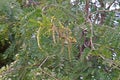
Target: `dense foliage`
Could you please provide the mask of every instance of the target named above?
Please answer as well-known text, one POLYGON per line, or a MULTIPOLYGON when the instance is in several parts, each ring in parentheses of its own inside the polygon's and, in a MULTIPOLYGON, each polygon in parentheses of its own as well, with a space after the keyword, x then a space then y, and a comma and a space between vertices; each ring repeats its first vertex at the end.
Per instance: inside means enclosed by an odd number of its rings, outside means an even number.
POLYGON ((95 0, 94 4, 91 0, 76 0, 72 2, 69 0, 25 0, 27 1, 21 0, 0 0, 0 68, 1 66, 0 73, 0 80, 119 80, 120 78, 120 42, 119 44, 120 38, 120 27, 114 25, 114 21, 116 20, 114 16, 119 9, 114 10, 110 11, 110 7, 114 4, 115 6, 118 0, 110 0, 106 2, 108 0, 95 0), (109 7, 104 6, 109 3, 109 7))

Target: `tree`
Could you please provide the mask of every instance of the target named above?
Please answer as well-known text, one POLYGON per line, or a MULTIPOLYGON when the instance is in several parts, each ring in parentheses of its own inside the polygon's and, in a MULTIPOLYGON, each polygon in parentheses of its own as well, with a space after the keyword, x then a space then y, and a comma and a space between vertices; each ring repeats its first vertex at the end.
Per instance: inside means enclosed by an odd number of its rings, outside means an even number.
MULTIPOLYGON (((13 39, 11 43, 7 49, 1 54, 1 58, 0 62, 4 60, 13 60, 8 63, 0 69, 0 79, 4 80, 8 79, 17 80, 15 79, 22 80, 78 80, 119 80, 120 78, 119 73, 120 75, 120 53, 119 55, 120 49, 120 42, 119 44, 120 37, 119 33, 120 29, 119 27, 114 27, 114 23, 115 17, 114 18, 115 11, 119 11, 119 9, 111 10, 110 11, 110 7, 117 2, 116 0, 107 2, 104 0, 95 0, 96 2, 89 0, 76 0, 72 2, 69 0, 39 0, 41 1, 33 0, 26 0, 26 3, 19 0, 13 2, 17 4, 15 8, 16 11, 20 11, 21 15, 17 15, 14 11, 10 14, 14 17, 9 17, 9 14, 4 12, 4 6, 2 5, 3 9, 0 10, 0 13, 6 16, 6 18, 11 18, 7 21, 10 23, 0 23, 0 25, 4 25, 3 33, 7 28, 8 32, 10 30, 13 35, 13 39), (108 4, 107 9, 104 5, 108 4), (18 17, 16 20, 16 16, 18 17)), ((9 4, 4 1, 0 1, 6 3, 6 9, 9 13, 9 4)), ((0 40, 5 41, 5 37, 1 39, 1 32, 0 34, 0 40)), ((7 0, 12 4, 13 4, 12 0, 7 0)), ((8 39, 9 33, 5 33, 8 39)), ((0 30, 2 30, 2 27, 0 27, 0 30)), ((4 20, 2 17, 2 21, 4 20)))

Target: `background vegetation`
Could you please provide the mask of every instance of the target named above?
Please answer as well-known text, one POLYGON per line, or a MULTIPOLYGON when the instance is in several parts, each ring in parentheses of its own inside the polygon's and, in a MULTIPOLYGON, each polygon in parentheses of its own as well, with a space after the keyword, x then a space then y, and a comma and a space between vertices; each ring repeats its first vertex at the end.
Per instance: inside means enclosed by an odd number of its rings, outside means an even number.
POLYGON ((118 0, 94 0, 96 1, 88 0, 76 0, 72 1, 68 0, 0 0, 0 68, 1 66, 0 73, 0 80, 120 80, 120 34, 119 19, 116 19, 115 16, 119 11, 119 7, 115 7, 120 5, 118 0), (115 26, 115 21, 117 21, 119 25, 115 26), (110 8, 114 7, 114 9, 110 8))

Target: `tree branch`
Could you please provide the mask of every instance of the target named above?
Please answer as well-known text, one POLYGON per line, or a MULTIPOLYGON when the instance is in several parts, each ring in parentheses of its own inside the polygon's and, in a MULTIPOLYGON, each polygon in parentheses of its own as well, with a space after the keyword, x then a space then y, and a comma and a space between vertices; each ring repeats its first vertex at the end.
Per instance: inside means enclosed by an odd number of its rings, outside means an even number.
POLYGON ((101 10, 95 11, 89 14, 89 16, 90 16, 97 13, 107 12, 111 12, 120 11, 120 9, 115 9, 113 10, 101 10))
POLYGON ((114 1, 107 7, 107 10, 108 8, 109 10, 112 5, 116 0, 112 0, 114 1))

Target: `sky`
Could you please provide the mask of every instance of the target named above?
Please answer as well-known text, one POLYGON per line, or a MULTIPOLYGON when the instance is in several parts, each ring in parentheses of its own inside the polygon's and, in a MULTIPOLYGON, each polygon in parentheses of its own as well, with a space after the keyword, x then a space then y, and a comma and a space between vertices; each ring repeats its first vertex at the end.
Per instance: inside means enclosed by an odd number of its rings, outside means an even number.
MULTIPOLYGON (((117 1, 115 1, 115 5, 114 3, 110 8, 110 10, 119 9, 120 8, 117 1)), ((74 3, 73 2, 77 0, 71 0, 71 2, 74 6, 74 3)), ((96 0, 92 0, 93 3, 95 3, 96 1, 99 2, 96 0)), ((97 3, 96 6, 99 7, 100 6, 99 3, 97 3)), ((108 2, 106 5, 106 9, 109 5, 109 4, 108 2)))

